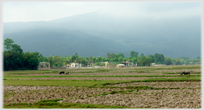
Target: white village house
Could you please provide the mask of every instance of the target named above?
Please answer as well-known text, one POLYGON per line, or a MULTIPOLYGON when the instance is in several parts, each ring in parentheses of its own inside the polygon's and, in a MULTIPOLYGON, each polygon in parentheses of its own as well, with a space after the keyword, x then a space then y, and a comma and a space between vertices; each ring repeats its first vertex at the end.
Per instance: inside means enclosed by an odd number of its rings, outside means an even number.
POLYGON ((71 63, 71 66, 69 67, 81 67, 81 64, 77 63, 71 63))

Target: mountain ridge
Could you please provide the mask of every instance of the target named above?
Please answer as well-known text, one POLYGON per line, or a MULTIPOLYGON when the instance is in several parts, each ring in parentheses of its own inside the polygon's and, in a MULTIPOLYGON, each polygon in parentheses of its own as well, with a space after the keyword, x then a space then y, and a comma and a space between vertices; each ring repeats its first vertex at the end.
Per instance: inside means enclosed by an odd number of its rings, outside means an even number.
POLYGON ((70 55, 77 53, 81 56, 101 56, 106 57, 107 52, 114 53, 123 53, 127 58, 131 51, 136 51, 140 53, 144 53, 146 55, 157 53, 160 53, 167 57, 189 57, 194 58, 200 56, 201 52, 200 48, 201 44, 200 39, 201 33, 201 29, 200 24, 201 20, 199 16, 193 17, 174 19, 167 19, 155 20, 151 19, 139 20, 126 20, 124 21, 119 18, 117 19, 108 16, 98 15, 96 11, 92 13, 76 15, 70 17, 62 18, 54 20, 48 21, 43 21, 20 23, 4 23, 4 39, 8 38, 12 38, 17 44, 21 46, 24 51, 38 51, 45 56, 52 55, 57 55, 61 56, 70 55), (50 50, 48 46, 42 49, 43 45, 49 45, 56 50, 50 50), (66 47, 66 42, 67 42, 72 46, 66 47), (37 47, 33 42, 42 45, 37 47), (44 35, 48 38, 43 38, 44 35), (72 17, 71 21, 68 19, 72 17), (66 50, 70 50, 67 53, 66 50), (50 38, 47 36, 51 36, 50 38))

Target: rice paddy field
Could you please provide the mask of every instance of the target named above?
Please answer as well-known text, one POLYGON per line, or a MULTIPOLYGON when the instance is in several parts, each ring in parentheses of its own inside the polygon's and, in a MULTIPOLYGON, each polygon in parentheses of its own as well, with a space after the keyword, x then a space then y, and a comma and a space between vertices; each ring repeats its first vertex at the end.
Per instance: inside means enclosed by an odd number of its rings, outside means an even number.
POLYGON ((183 65, 181 66, 169 66, 147 67, 135 67, 113 68, 79 68, 62 70, 50 70, 16 71, 5 71, 3 77, 3 107, 6 108, 131 108, 135 109, 148 108, 201 108, 201 65, 183 65), (181 75, 181 71, 190 71, 190 75, 181 75), (61 71, 69 72, 69 76, 65 74, 59 75, 59 73, 61 71))

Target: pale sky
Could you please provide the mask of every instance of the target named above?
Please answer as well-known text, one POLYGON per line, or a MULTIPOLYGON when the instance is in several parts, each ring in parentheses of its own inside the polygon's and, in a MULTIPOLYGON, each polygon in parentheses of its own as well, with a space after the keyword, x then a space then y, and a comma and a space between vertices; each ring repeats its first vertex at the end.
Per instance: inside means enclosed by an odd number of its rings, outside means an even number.
POLYGON ((154 19, 158 19, 168 17, 180 17, 201 15, 201 2, 194 2, 190 1, 180 2, 172 1, 174 2, 166 2, 168 1, 163 2, 157 1, 152 2, 144 1, 146 2, 136 1, 108 1, 104 2, 100 1, 93 2, 95 1, 85 1, 87 2, 79 1, 76 2, 72 1, 62 1, 58 2, 54 1, 55 2, 46 1, 42 2, 36 1, 38 2, 28 1, 29 2, 21 1, 4 1, 3 4, 3 22, 17 22, 40 21, 47 21, 74 15, 92 12, 96 12, 96 11, 100 14, 104 14, 115 17, 122 18, 136 18, 149 17, 154 19))

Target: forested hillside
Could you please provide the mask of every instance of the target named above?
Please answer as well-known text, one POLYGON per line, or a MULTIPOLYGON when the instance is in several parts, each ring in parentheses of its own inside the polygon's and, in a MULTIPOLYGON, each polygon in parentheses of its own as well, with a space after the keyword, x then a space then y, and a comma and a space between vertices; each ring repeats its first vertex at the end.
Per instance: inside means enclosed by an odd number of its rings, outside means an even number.
POLYGON ((53 55, 63 56, 67 55, 71 56, 77 52, 81 57, 92 56, 101 56, 106 57, 106 53, 121 53, 128 57, 130 56, 129 52, 133 50, 149 55, 157 53, 163 53, 164 56, 175 58, 182 57, 186 57, 193 58, 200 57, 201 53, 201 24, 201 20, 200 16, 192 16, 173 18, 151 19, 152 18, 136 19, 117 19, 113 17, 108 17, 104 15, 100 15, 96 12, 91 13, 82 14, 49 21, 23 22, 18 22, 4 23, 4 39, 9 38, 13 39, 17 44, 21 45, 22 49, 26 52, 33 52, 38 51, 44 56, 55 56, 53 55))

